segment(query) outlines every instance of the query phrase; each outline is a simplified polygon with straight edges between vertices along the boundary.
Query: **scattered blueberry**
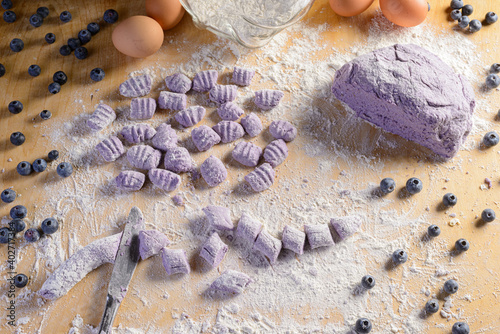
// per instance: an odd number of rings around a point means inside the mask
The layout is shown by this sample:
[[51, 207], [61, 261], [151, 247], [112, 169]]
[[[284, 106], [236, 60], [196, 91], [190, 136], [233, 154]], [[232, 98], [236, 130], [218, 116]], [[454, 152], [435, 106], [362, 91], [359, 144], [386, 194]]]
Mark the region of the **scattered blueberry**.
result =
[[83, 29], [78, 34], [78, 38], [80, 41], [82, 45], [84, 45], [90, 41], [92, 35], [89, 30]]
[[457, 203], [457, 198], [454, 194], [450, 193], [448, 193], [443, 196], [443, 205], [446, 207], [451, 207], [456, 205]]
[[61, 86], [59, 83], [55, 82], [52, 83], [48, 85], [48, 91], [52, 94], [56, 94], [60, 92]]
[[92, 22], [87, 25], [87, 30], [93, 35], [97, 34], [100, 30], [100, 28], [99, 24], [95, 22]]
[[0, 229], [0, 244], [7, 244], [9, 241], [10, 238], [11, 240], [14, 236], [13, 230], [12, 232], [9, 227], [3, 227], [1, 228]]
[[40, 116], [43, 120], [47, 120], [51, 118], [52, 114], [49, 110], [42, 110], [44, 111], [40, 112]]
[[48, 153], [48, 159], [51, 161], [57, 160], [59, 156], [59, 152], [57, 150], [53, 150]]
[[30, 24], [34, 27], [40, 27], [43, 23], [43, 17], [41, 15], [37, 14], [33, 14], [29, 19]]
[[462, 17], [462, 13], [461, 12], [459, 9], [455, 9], [450, 12], [450, 17], [455, 21]]
[[466, 239], [460, 238], [462, 239], [458, 239], [455, 243], [455, 246], [456, 250], [460, 252], [464, 252], [468, 250], [470, 246], [468, 241]]
[[482, 23], [478, 20], [476, 19], [472, 19], [469, 24], [469, 28], [470, 32], [474, 33], [479, 31], [482, 27]]
[[500, 139], [498, 134], [494, 131], [489, 131], [491, 132], [486, 133], [483, 139], [483, 142], [486, 147], [490, 147], [494, 146], [498, 144]]
[[432, 225], [428, 227], [428, 235], [431, 237], [436, 237], [440, 235], [441, 231], [438, 225]]
[[463, 16], [457, 20], [458, 24], [459, 27], [463, 29], [467, 28], [469, 26], [470, 22], [470, 18], [467, 16]]
[[461, 9], [464, 5], [463, 0], [452, 0], [450, 6], [453, 9]]
[[22, 51], [24, 47], [24, 43], [21, 39], [17, 38], [14, 38], [10, 43], [10, 49], [14, 52], [18, 52]]
[[13, 207], [12, 207], [10, 211], [10, 217], [13, 219], [20, 218], [18, 219], [23, 219], [25, 218], [27, 214], [27, 210], [25, 206], [21, 205], [17, 205]]
[[41, 225], [41, 230], [42, 228], [43, 233], [47, 234], [51, 234], [55, 233], [58, 229], [58, 221], [54, 218], [51, 217], [44, 220]]
[[39, 76], [41, 72], [41, 67], [35, 64], [34, 65], [30, 65], [30, 67], [28, 69], [28, 74], [33, 77], [35, 77]]
[[14, 100], [15, 101], [11, 101], [8, 106], [8, 110], [13, 114], [19, 114], [23, 109], [23, 105], [20, 101]]
[[394, 191], [396, 185], [395, 181], [391, 178], [384, 178], [380, 183], [380, 188], [383, 193], [386, 194], [390, 193]]
[[491, 65], [490, 71], [493, 73], [499, 73], [500, 71], [500, 63], [495, 63]]
[[26, 161], [23, 161], [18, 164], [16, 169], [19, 175], [25, 176], [30, 175], [32, 171], [32, 167], [30, 163]]
[[38, 241], [40, 238], [40, 232], [35, 228], [30, 228], [25, 231], [24, 236], [25, 240], [30, 243]]
[[366, 318], [361, 318], [356, 321], [354, 331], [359, 334], [363, 334], [370, 333], [371, 329], [372, 329], [372, 325], [370, 320]]
[[79, 39], [77, 38], [69, 38], [67, 44], [71, 49], [71, 50], [75, 50], [77, 48], [81, 46], [81, 43]]
[[496, 87], [500, 86], [500, 77], [496, 74], [489, 74], [486, 79], [486, 86], [491, 89], [498, 88]]
[[17, 233], [21, 232], [26, 228], [26, 224], [25, 223], [22, 219], [17, 218], [10, 221], [9, 224], [10, 229], [15, 233]]
[[470, 332], [470, 330], [469, 325], [463, 322], [457, 322], [453, 325], [452, 330], [452, 334], [469, 334]]
[[67, 81], [67, 75], [62, 71], [58, 71], [54, 73], [53, 77], [53, 81], [61, 85], [64, 85]]
[[72, 17], [71, 13], [67, 11], [63, 11], [60, 15], [60, 20], [65, 23], [69, 22], [70, 20], [71, 22]]
[[462, 15], [465, 16], [470, 16], [473, 12], [473, 6], [471, 5], [465, 5], [461, 8], [462, 12]]
[[439, 308], [439, 301], [436, 299], [432, 299], [428, 301], [425, 306], [425, 309], [428, 313], [433, 314], [437, 312], [438, 312]]
[[49, 14], [49, 9], [46, 7], [39, 7], [37, 10], [37, 14], [39, 14], [42, 18], [46, 18]]
[[45, 40], [48, 44], [52, 44], [56, 41], [56, 37], [55, 34], [51, 33], [47, 33], [45, 36]]
[[10, 189], [6, 189], [4, 190], [3, 190], [0, 196], [1, 200], [5, 203], [11, 203], [15, 200], [16, 196], [16, 194], [14, 190]]
[[419, 178], [409, 178], [406, 184], [406, 189], [408, 192], [409, 193], [413, 195], [418, 193], [422, 190], [423, 186], [421, 180], [417, 179]]
[[18, 275], [14, 276], [14, 285], [18, 288], [22, 288], [26, 286], [28, 282], [28, 277], [24, 274], [16, 274]]
[[72, 165], [67, 162], [61, 162], [57, 167], [57, 174], [62, 177], [68, 177], [72, 174], [73, 170], [73, 169]]
[[14, 145], [18, 146], [22, 145], [25, 141], [25, 137], [23, 133], [19, 132], [15, 132], [11, 134], [10, 138], [10, 142]]
[[362, 279], [361, 282], [362, 286], [366, 289], [372, 289], [375, 285], [375, 280], [373, 276], [369, 275], [365, 275]]
[[47, 167], [47, 163], [44, 159], [38, 158], [40, 159], [37, 159], [33, 162], [32, 167], [35, 172], [44, 172]]
[[2, 0], [1, 5], [4, 10], [7, 10], [12, 8], [13, 6], [13, 4], [11, 0]]
[[6, 71], [5, 66], [2, 64], [0, 64], [0, 77], [3, 77], [5, 75]]
[[94, 81], [98, 82], [104, 79], [105, 73], [103, 69], [99, 68], [94, 68], [90, 73], [90, 78]]
[[16, 14], [12, 11], [8, 10], [3, 13], [3, 17], [4, 21], [8, 23], [12, 23], [16, 21]]
[[81, 60], [86, 59], [88, 55], [88, 49], [82, 46], [75, 49], [75, 56], [76, 58]]
[[72, 51], [70, 47], [68, 45], [64, 45], [62, 46], [61, 46], [59, 51], [61, 55], [66, 56], [70, 55]]
[[449, 279], [451, 280], [447, 280], [444, 284], [444, 288], [443, 286], [444, 291], [448, 294], [455, 294], [458, 290], [459, 286], [457, 282], [453, 279]]
[[493, 210], [488, 208], [482, 211], [481, 218], [484, 222], [488, 223], [493, 221], [496, 219], [496, 215], [494, 211]]
[[487, 13], [485, 17], [485, 20], [487, 24], [492, 24], [498, 21], [498, 15], [495, 13], [490, 11], [490, 12]]
[[394, 252], [392, 255], [392, 260], [396, 265], [404, 263], [408, 260], [408, 255], [403, 249], [399, 249], [395, 251]]
[[118, 13], [113, 9], [109, 9], [107, 10], [106, 10], [103, 16], [104, 21], [111, 24], [115, 23], [118, 19]]

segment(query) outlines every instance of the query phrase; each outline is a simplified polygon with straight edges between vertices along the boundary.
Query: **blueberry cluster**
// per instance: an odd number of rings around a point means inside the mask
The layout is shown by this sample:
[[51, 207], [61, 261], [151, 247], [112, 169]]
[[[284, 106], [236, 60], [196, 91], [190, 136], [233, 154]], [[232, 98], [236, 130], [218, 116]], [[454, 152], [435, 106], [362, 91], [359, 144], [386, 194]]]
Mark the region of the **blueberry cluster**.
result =
[[450, 16], [452, 20], [457, 21], [459, 27], [465, 30], [468, 26], [470, 32], [473, 33], [480, 31], [483, 25], [489, 25], [495, 23], [498, 19], [497, 14], [491, 11], [486, 14], [483, 22], [477, 19], [470, 20], [469, 16], [473, 13], [474, 10], [472, 5], [464, 5], [463, 0], [452, 0], [450, 4], [451, 9]]
[[[18, 164], [16, 169], [19, 175], [26, 176], [30, 175], [33, 172], [39, 173], [45, 171], [47, 167], [47, 161], [42, 158], [37, 158], [32, 164], [27, 161], [22, 161]], [[62, 162], [57, 166], [56, 171], [59, 176], [63, 177], [67, 177], [71, 175], [73, 171], [73, 168], [71, 164], [67, 162]], [[59, 153], [57, 150], [54, 150], [49, 152], [48, 156], [48, 160], [51, 161], [58, 159]]]
[[49, 9], [46, 7], [39, 7], [36, 13], [30, 16], [29, 21], [32, 26], [36, 28], [41, 26], [43, 23], [44, 18], [46, 18], [49, 14]]
[[500, 75], [499, 77], [500, 69], [500, 64], [498, 63], [494, 63], [490, 68], [490, 74], [486, 77], [486, 81], [485, 83], [487, 87], [487, 88], [492, 89], [496, 88], [500, 86]]
[[[407, 180], [405, 188], [408, 194], [413, 195], [418, 193], [422, 191], [423, 187], [422, 181], [417, 178], [413, 177]], [[388, 194], [394, 191], [396, 187], [396, 185], [395, 181], [391, 178], [384, 178], [380, 183], [380, 191], [384, 194]]]

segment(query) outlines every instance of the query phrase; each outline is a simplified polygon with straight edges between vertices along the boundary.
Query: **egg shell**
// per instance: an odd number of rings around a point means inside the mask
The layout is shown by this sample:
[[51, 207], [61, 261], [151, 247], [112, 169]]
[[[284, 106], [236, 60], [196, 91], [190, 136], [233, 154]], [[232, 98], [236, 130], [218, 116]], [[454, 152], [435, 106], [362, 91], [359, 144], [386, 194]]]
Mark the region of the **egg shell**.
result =
[[385, 17], [390, 21], [397, 25], [405, 27], [413, 27], [422, 23], [425, 19], [428, 13], [428, 5], [426, 0], [380, 0], [380, 7]]
[[150, 56], [159, 50], [163, 42], [164, 38], [163, 30], [159, 23], [147, 16], [132, 16], [123, 21], [118, 25], [117, 25], [112, 34], [112, 40], [116, 49], [125, 55], [137, 58], [142, 58]]
[[374, 0], [330, 0], [329, 2], [332, 9], [336, 14], [346, 17], [349, 17], [357, 15], [363, 12], [370, 7]]
[[184, 15], [185, 11], [184, 7], [181, 5], [179, 0], [145, 0], [145, 6], [147, 15], [155, 20], [159, 23], [163, 30], [167, 30], [172, 28], [176, 26], [180, 21]]

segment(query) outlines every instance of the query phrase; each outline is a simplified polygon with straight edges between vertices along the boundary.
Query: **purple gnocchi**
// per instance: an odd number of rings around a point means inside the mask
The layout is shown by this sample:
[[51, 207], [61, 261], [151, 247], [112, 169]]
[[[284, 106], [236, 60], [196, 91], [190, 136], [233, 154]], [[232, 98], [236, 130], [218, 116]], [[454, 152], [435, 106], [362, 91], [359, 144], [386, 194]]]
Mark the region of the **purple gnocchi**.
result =
[[156, 130], [147, 124], [135, 124], [133, 125], [129, 125], [124, 127], [120, 132], [123, 137], [127, 142], [137, 144], [149, 140], [155, 136]]
[[147, 75], [142, 75], [131, 78], [120, 84], [119, 89], [120, 94], [125, 97], [137, 97], [144, 96], [150, 93], [152, 86], [152, 80], [150, 76], [146, 74]]
[[130, 148], [127, 152], [127, 158], [129, 162], [132, 166], [136, 168], [150, 170], [148, 169], [156, 168], [159, 164], [161, 156], [161, 152], [147, 145], [137, 145]]
[[131, 100], [130, 109], [130, 113], [129, 117], [132, 119], [143, 120], [151, 119], [156, 111], [156, 103], [155, 99], [151, 98], [135, 98]]
[[242, 164], [246, 166], [253, 167], [257, 166], [260, 158], [262, 154], [262, 149], [254, 144], [249, 142], [242, 141], [238, 143], [235, 147], [232, 152], [232, 157], [237, 161]]
[[230, 210], [225, 207], [210, 205], [202, 209], [207, 218], [207, 220], [211, 227], [219, 231], [232, 230], [234, 227], [230, 217]]
[[305, 245], [306, 234], [303, 232], [295, 228], [289, 226], [285, 226], [282, 235], [282, 245], [284, 249], [290, 250], [299, 255], [303, 254], [304, 245]]
[[223, 182], [227, 177], [227, 170], [221, 160], [216, 157], [212, 155], [203, 162], [200, 167], [200, 171], [203, 178], [209, 187], [214, 187]]
[[222, 104], [233, 101], [236, 99], [237, 95], [237, 87], [234, 85], [216, 85], [210, 89], [209, 96], [210, 100], [219, 104]]
[[321, 247], [325, 247], [335, 245], [329, 228], [327, 224], [318, 224], [316, 225], [304, 225], [304, 229], [309, 243], [312, 249]]
[[270, 124], [269, 129], [272, 136], [276, 139], [282, 139], [287, 142], [293, 141], [295, 138], [297, 134], [297, 130], [292, 124], [287, 121], [281, 120], [277, 120], [279, 121], [274, 121]]
[[241, 217], [238, 223], [235, 234], [236, 238], [242, 239], [253, 244], [261, 231], [263, 227], [262, 223], [254, 219], [245, 212], [243, 212]]
[[148, 171], [148, 176], [151, 181], [155, 186], [164, 190], [168, 192], [175, 190], [180, 185], [181, 179], [179, 175], [167, 170], [155, 168], [153, 168]]
[[278, 239], [269, 234], [266, 230], [262, 230], [258, 236], [253, 246], [253, 250], [258, 251], [268, 258], [271, 264], [275, 263], [278, 257], [282, 247], [282, 242]]
[[234, 67], [233, 71], [232, 80], [233, 83], [240, 86], [249, 86], [255, 74], [255, 70], [238, 67]]
[[343, 240], [355, 233], [359, 228], [361, 224], [362, 220], [359, 216], [347, 216], [343, 217], [339, 217], [330, 219], [330, 224], [337, 233], [339, 237]]
[[187, 96], [184, 94], [170, 92], [166, 91], [161, 91], [158, 100], [158, 105], [160, 109], [179, 110], [185, 109], [186, 108], [187, 100]]
[[111, 124], [116, 118], [116, 114], [114, 110], [109, 106], [101, 103], [97, 107], [91, 116], [87, 121], [87, 124], [89, 128], [95, 131], [100, 131], [105, 127]]
[[275, 172], [271, 165], [267, 163], [264, 163], [253, 171], [244, 177], [244, 178], [255, 192], [260, 192], [269, 188], [273, 184], [275, 176]]
[[136, 171], [132, 171], [122, 171], [115, 179], [115, 183], [117, 187], [123, 190], [130, 191], [137, 191], [141, 189], [145, 181], [145, 175], [142, 173]]
[[228, 250], [228, 246], [220, 239], [218, 233], [214, 232], [205, 242], [201, 247], [200, 256], [212, 267], [217, 267], [222, 261], [224, 257]]
[[222, 143], [226, 143], [234, 141], [244, 136], [244, 130], [242, 126], [238, 123], [231, 121], [222, 121], [211, 128], [220, 136]]
[[255, 105], [261, 109], [265, 110], [269, 110], [277, 106], [282, 98], [283, 98], [284, 94], [283, 92], [278, 90], [265, 89], [261, 90], [255, 92], [255, 97], [254, 101]]
[[166, 271], [167, 275], [178, 274], [190, 274], [190, 268], [187, 257], [186, 251], [182, 249], [172, 249], [164, 248], [161, 250], [162, 262], [164, 267]]
[[241, 119], [241, 123], [244, 128], [244, 129], [249, 136], [254, 137], [256, 136], [262, 131], [263, 127], [262, 123], [259, 117], [254, 113], [250, 113], [248, 116], [244, 117]]
[[221, 141], [221, 137], [211, 128], [205, 125], [196, 128], [192, 130], [191, 135], [193, 141], [195, 145], [199, 151], [205, 151], [217, 144]]
[[228, 269], [224, 272], [217, 278], [214, 281], [210, 286], [210, 289], [233, 294], [234, 295], [241, 294], [248, 285], [252, 282], [251, 278], [247, 275], [243, 273], [233, 270]]
[[193, 168], [193, 161], [187, 149], [183, 147], [175, 147], [167, 150], [165, 154], [164, 165], [165, 169], [169, 170], [176, 173], [183, 172], [190, 172]]
[[166, 85], [169, 90], [175, 93], [179, 93], [184, 94], [188, 92], [191, 89], [192, 85], [192, 81], [185, 75], [181, 73], [177, 73], [167, 77], [165, 80]]
[[139, 234], [139, 253], [142, 260], [145, 260], [152, 256], [159, 254], [162, 248], [167, 247], [170, 243], [170, 241], [166, 235], [156, 230], [142, 230]]
[[243, 114], [244, 113], [242, 109], [236, 104], [232, 102], [227, 102], [222, 104], [217, 108], [217, 112], [221, 119], [229, 121], [234, 121], [240, 118]]
[[125, 150], [122, 143], [119, 138], [115, 136], [111, 136], [103, 141], [96, 145], [96, 150], [98, 151], [105, 161], [109, 162], [117, 160], [120, 157], [125, 153]]
[[171, 126], [170, 124], [163, 123], [156, 128], [156, 133], [152, 139], [151, 143], [153, 147], [160, 150], [165, 151], [171, 148], [176, 147], [178, 141], [178, 137], [175, 130]]
[[277, 166], [284, 162], [288, 156], [288, 149], [285, 141], [281, 139], [277, 139], [268, 144], [264, 150], [263, 156], [265, 161], [273, 167]]
[[205, 116], [206, 112], [205, 108], [201, 106], [192, 106], [188, 108], [180, 111], [176, 113], [174, 117], [179, 124], [186, 128], [193, 126], [200, 122]]
[[216, 84], [218, 76], [218, 72], [215, 70], [207, 70], [197, 73], [195, 76], [192, 83], [192, 89], [198, 92], [206, 92], [211, 90]]

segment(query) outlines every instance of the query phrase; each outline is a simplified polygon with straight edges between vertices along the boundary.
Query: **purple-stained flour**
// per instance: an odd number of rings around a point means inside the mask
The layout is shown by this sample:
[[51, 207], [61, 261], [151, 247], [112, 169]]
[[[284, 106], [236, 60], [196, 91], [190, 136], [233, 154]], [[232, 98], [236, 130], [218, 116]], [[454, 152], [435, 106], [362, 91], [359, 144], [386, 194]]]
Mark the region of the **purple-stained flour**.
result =
[[244, 241], [249, 242], [253, 245], [257, 237], [261, 231], [263, 227], [262, 223], [254, 219], [248, 214], [245, 212], [243, 212], [239, 220], [236, 230], [235, 234], [236, 238], [246, 240]]
[[109, 162], [117, 160], [120, 157], [125, 153], [125, 150], [122, 143], [119, 138], [115, 136], [111, 136], [103, 141], [96, 145], [96, 150], [98, 151], [105, 161]]
[[237, 86], [233, 85], [215, 85], [209, 92], [209, 96], [210, 100], [219, 104], [222, 104], [233, 101], [236, 99], [237, 95]]
[[263, 156], [265, 161], [269, 163], [272, 167], [276, 167], [285, 161], [288, 156], [288, 149], [285, 141], [281, 139], [278, 139], [273, 141], [266, 146], [264, 150]]
[[186, 108], [187, 102], [187, 96], [184, 94], [170, 92], [166, 91], [161, 91], [158, 100], [158, 105], [160, 109], [178, 110], [182, 110]]
[[334, 245], [334, 241], [331, 234], [330, 229], [327, 224], [318, 224], [314, 225], [304, 225], [304, 228], [307, 239], [312, 249], [321, 247], [325, 247]]
[[284, 92], [277, 90], [266, 89], [260, 90], [255, 92], [255, 97], [254, 102], [257, 107], [263, 110], [269, 110], [277, 106], [280, 102], [284, 95]]
[[210, 205], [202, 209], [207, 218], [207, 220], [211, 227], [219, 231], [230, 230], [234, 228], [233, 222], [231, 220], [230, 214], [230, 210], [225, 207]]
[[179, 124], [186, 128], [193, 126], [200, 122], [204, 118], [206, 114], [206, 109], [201, 106], [192, 106], [180, 111], [176, 113], [174, 117]]
[[139, 234], [139, 251], [141, 259], [145, 260], [152, 256], [159, 254], [162, 248], [166, 247], [171, 243], [167, 236], [163, 233], [156, 230], [142, 230]]
[[136, 168], [150, 170], [148, 169], [156, 168], [159, 164], [161, 156], [161, 152], [147, 145], [137, 145], [128, 149], [127, 154], [127, 158], [129, 162], [132, 166]]
[[182, 147], [176, 147], [167, 150], [165, 154], [164, 165], [165, 169], [178, 173], [181, 172], [190, 172], [193, 168], [193, 161], [187, 149]]
[[150, 93], [152, 86], [152, 80], [150, 76], [146, 74], [147, 75], [142, 75], [131, 78], [120, 84], [119, 89], [120, 94], [125, 97], [137, 97], [144, 96]]
[[260, 119], [256, 114], [252, 112], [248, 116], [244, 117], [241, 119], [241, 123], [243, 127], [246, 132], [250, 137], [254, 137], [256, 136], [262, 131], [263, 127], [262, 123]]
[[216, 84], [218, 76], [218, 72], [215, 70], [208, 70], [197, 73], [194, 78], [193, 81], [192, 89], [198, 92], [206, 92], [213, 88]]
[[361, 217], [357, 216], [346, 216], [342, 217], [331, 218], [330, 223], [333, 228], [337, 233], [342, 240], [350, 236], [356, 232], [359, 228], [362, 222]]
[[87, 126], [91, 129], [95, 131], [99, 131], [112, 123], [116, 118], [116, 114], [114, 110], [109, 106], [101, 103], [97, 107], [96, 109], [87, 121]]
[[171, 124], [163, 123], [156, 128], [156, 133], [151, 142], [152, 146], [157, 149], [164, 151], [176, 147], [178, 141], [178, 137], [175, 130], [171, 128]]
[[136, 171], [132, 171], [122, 171], [115, 179], [115, 183], [117, 187], [123, 190], [130, 191], [137, 191], [141, 189], [144, 184], [145, 180], [145, 175], [142, 173]]
[[263, 151], [260, 147], [252, 143], [243, 141], [238, 143], [235, 147], [232, 152], [232, 157], [237, 161], [242, 164], [246, 166], [253, 167], [257, 166]]
[[227, 177], [227, 170], [221, 160], [216, 157], [212, 155], [202, 163], [200, 167], [200, 172], [203, 178], [209, 187], [214, 187], [223, 182]]
[[148, 177], [155, 186], [164, 190], [168, 192], [175, 190], [180, 185], [181, 179], [179, 175], [167, 170], [155, 168], [153, 168], [148, 171]]
[[272, 136], [276, 139], [282, 139], [287, 142], [293, 141], [297, 135], [297, 130], [292, 124], [287, 121], [282, 120], [278, 120], [272, 122], [269, 127], [269, 130]]
[[217, 109], [217, 112], [221, 119], [228, 121], [234, 121], [238, 119], [243, 115], [244, 111], [236, 104], [232, 102], [222, 103]]
[[167, 275], [178, 274], [190, 274], [190, 268], [187, 257], [186, 251], [182, 249], [172, 249], [164, 248], [161, 250], [162, 262], [164, 267], [166, 271]]
[[130, 107], [130, 111], [129, 118], [137, 120], [144, 120], [151, 119], [155, 113], [157, 105], [155, 99], [151, 98], [134, 98], [131, 102]]
[[232, 294], [235, 295], [241, 294], [245, 289], [253, 280], [247, 275], [243, 273], [233, 270], [229, 269], [225, 271], [217, 278], [214, 281], [210, 286], [210, 289]]
[[255, 70], [238, 67], [234, 67], [233, 71], [232, 80], [233, 83], [240, 86], [249, 86], [255, 74]]
[[258, 236], [253, 246], [254, 250], [258, 251], [268, 258], [271, 264], [275, 263], [278, 257], [282, 247], [282, 242], [278, 239], [269, 234], [266, 230], [262, 230]]
[[272, 186], [275, 176], [275, 171], [269, 163], [264, 163], [253, 171], [244, 177], [245, 181], [247, 181], [251, 187], [255, 192], [260, 192], [267, 189]]
[[176, 93], [186, 94], [191, 88], [192, 86], [192, 81], [185, 75], [180, 73], [176, 73], [174, 74], [169, 76], [165, 78], [165, 83], [168, 89], [173, 92]]
[[130, 125], [124, 127], [120, 132], [122, 136], [127, 142], [136, 144], [141, 143], [152, 138], [156, 134], [156, 130], [147, 124], [136, 124]]
[[192, 130], [191, 135], [193, 142], [199, 151], [205, 151], [217, 144], [221, 141], [221, 137], [211, 128], [205, 125], [202, 125]]
[[242, 126], [238, 123], [231, 121], [222, 121], [211, 128], [220, 136], [222, 143], [226, 143], [234, 141], [244, 136], [245, 132]]
[[200, 256], [212, 267], [217, 267], [222, 261], [224, 257], [228, 250], [228, 246], [221, 240], [217, 232], [214, 232], [205, 242], [201, 247]]
[[284, 249], [290, 250], [297, 254], [303, 254], [304, 247], [305, 243], [306, 235], [304, 232], [297, 229], [293, 227], [286, 225], [284, 228], [282, 235], [282, 245]]

